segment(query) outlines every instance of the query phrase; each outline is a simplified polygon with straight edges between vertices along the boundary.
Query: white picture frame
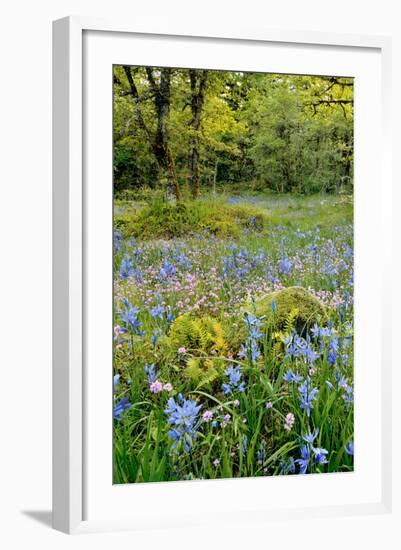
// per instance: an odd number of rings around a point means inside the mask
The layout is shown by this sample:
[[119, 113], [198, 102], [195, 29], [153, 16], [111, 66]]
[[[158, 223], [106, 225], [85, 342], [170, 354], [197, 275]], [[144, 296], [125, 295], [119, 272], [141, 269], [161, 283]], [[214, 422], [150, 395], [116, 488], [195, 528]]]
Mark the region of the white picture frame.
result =
[[[85, 319], [91, 314], [86, 270], [90, 262], [88, 255], [93, 244], [91, 222], [95, 223], [90, 204], [93, 197], [83, 184], [86, 177], [85, 156], [92, 154], [84, 134], [87, 105], [84, 87], [86, 76], [83, 60], [97, 60], [115, 42], [137, 38], [147, 42], [161, 40], [191, 44], [222, 44], [226, 47], [265, 46], [288, 48], [295, 54], [322, 48], [333, 52], [333, 60], [340, 50], [345, 56], [364, 51], [374, 53], [380, 71], [377, 93], [373, 100], [377, 114], [376, 124], [380, 149], [376, 174], [380, 179], [381, 196], [391, 197], [389, 150], [391, 41], [386, 37], [342, 35], [322, 33], [266, 30], [246, 30], [184, 29], [172, 27], [150, 29], [127, 23], [79, 17], [69, 17], [54, 22], [53, 33], [53, 527], [68, 533], [104, 530], [143, 528], [152, 525], [145, 513], [122, 517], [107, 513], [107, 506], [99, 507], [99, 513], [88, 518], [88, 499], [108, 500], [107, 493], [90, 493], [96, 480], [102, 485], [101, 472], [85, 456], [93, 443], [100, 450], [101, 441], [93, 442], [88, 435], [93, 428], [90, 407], [96, 407], [96, 399], [88, 389], [88, 342], [92, 338]], [[269, 507], [270, 517], [303, 517], [307, 514], [348, 515], [358, 513], [385, 513], [391, 510], [391, 363], [388, 326], [379, 323], [374, 329], [380, 332], [375, 365], [380, 392], [378, 407], [380, 422], [377, 427], [378, 451], [374, 468], [377, 475], [376, 499], [368, 493], [362, 498], [327, 501], [322, 506], [302, 505]], [[142, 503], [166, 502], [173, 491], [181, 498], [193, 497], [202, 502], [208, 493], [232, 501], [231, 480], [224, 480], [224, 496], [221, 482], [193, 482], [143, 485], [139, 488], [126, 487], [122, 501], [140, 499]], [[381, 283], [376, 305], [382, 310], [390, 305], [391, 297], [382, 291], [389, 286], [389, 269], [382, 269], [374, 283]], [[279, 491], [289, 491], [289, 483], [298, 484], [298, 491], [305, 491], [305, 483], [313, 483], [302, 475], [270, 481], [284, 483]], [[258, 500], [252, 510], [243, 510], [238, 505], [238, 520], [251, 512], [254, 519], [263, 521], [265, 510]], [[378, 238], [391, 231], [386, 213], [386, 205], [382, 204], [379, 213], [381, 222]], [[233, 480], [240, 483], [244, 496], [255, 489], [258, 480]], [[389, 249], [378, 246], [375, 250], [383, 265], [389, 266]], [[361, 193], [355, 199], [360, 202], [360, 212], [375, 206]], [[183, 513], [176, 525], [187, 525], [196, 520], [194, 515]], [[107, 212], [107, 202], [113, 199], [106, 189], [100, 207]], [[172, 519], [167, 513], [163, 518], [158, 513], [159, 525], [171, 525]], [[100, 36], [108, 41], [106, 50], [95, 39]], [[142, 64], [131, 57], [124, 59], [123, 63]], [[95, 37], [90, 46], [85, 40], [88, 33]], [[161, 56], [160, 49], [149, 56], [155, 60]], [[235, 516], [235, 504], [227, 512]], [[105, 128], [110, 121], [107, 117], [102, 123]], [[360, 158], [359, 164], [362, 174], [364, 163]], [[111, 182], [111, 170], [105, 177]], [[363, 403], [364, 388], [359, 392]], [[327, 490], [316, 485], [315, 491]], [[107, 379], [98, 394], [108, 385]], [[339, 485], [347, 487], [348, 479]], [[299, 60], [299, 73], [304, 70]], [[106, 438], [112, 435], [106, 429]], [[179, 66], [175, 59], [170, 63]], [[214, 64], [220, 62], [217, 55]]]

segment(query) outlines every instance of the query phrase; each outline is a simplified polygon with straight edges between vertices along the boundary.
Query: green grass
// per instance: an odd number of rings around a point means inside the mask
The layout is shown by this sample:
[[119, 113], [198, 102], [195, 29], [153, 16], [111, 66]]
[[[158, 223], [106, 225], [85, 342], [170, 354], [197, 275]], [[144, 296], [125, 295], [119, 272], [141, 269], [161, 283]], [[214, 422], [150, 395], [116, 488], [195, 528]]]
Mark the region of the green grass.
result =
[[242, 199], [236, 197], [204, 195], [199, 201], [187, 201], [177, 204], [166, 203], [159, 197], [148, 202], [125, 201], [121, 200], [115, 202], [114, 227], [122, 232], [124, 237], [148, 240], [161, 238], [168, 239], [187, 236], [193, 234], [207, 232], [220, 238], [241, 238], [244, 230], [248, 229], [263, 233], [277, 225], [281, 225], [298, 228], [302, 230], [315, 226], [324, 230], [343, 223], [351, 223], [353, 214], [352, 197], [348, 196], [338, 197], [327, 195], [317, 195], [309, 197], [280, 196], [272, 195], [250, 196]]

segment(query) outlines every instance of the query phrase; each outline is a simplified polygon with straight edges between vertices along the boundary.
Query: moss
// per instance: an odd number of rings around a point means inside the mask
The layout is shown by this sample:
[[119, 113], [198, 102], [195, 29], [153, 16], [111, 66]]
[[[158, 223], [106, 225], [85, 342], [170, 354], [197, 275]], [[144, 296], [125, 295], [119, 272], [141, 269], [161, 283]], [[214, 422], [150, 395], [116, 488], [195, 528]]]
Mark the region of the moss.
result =
[[243, 229], [247, 229], [255, 231], [262, 231], [268, 225], [268, 217], [264, 212], [254, 207], [246, 205], [227, 205], [217, 200], [206, 200], [183, 202], [176, 204], [167, 203], [160, 200], [155, 201], [138, 209], [127, 207], [115, 212], [114, 219], [114, 226], [126, 237], [131, 237], [145, 239], [184, 237], [193, 234], [204, 231], [221, 238], [236, 238], [240, 236]]
[[[323, 324], [327, 323], [327, 314], [324, 305], [315, 297], [302, 287], [290, 287], [274, 292], [268, 294], [256, 301], [256, 312], [258, 316], [264, 316], [268, 325], [273, 326], [278, 330], [285, 332], [288, 321], [296, 309], [296, 315], [294, 315], [293, 328], [300, 334], [304, 334], [314, 323]], [[273, 314], [273, 299], [275, 303], [275, 311]]]

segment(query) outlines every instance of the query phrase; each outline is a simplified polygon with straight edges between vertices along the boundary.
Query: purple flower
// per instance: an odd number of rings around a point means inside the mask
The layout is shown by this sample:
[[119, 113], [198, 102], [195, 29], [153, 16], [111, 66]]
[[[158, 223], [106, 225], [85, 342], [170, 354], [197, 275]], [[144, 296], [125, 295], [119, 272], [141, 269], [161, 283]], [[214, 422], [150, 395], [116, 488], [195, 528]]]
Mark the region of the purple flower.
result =
[[208, 422], [210, 422], [213, 418], [213, 412], [209, 410], [208, 410], [204, 412], [202, 416], [202, 420], [207, 423]]
[[249, 312], [244, 312], [244, 322], [246, 323], [248, 335], [245, 344], [242, 345], [241, 350], [239, 356], [243, 358], [247, 357], [251, 362], [255, 362], [260, 356], [259, 344], [258, 343], [263, 337], [263, 333], [259, 331], [262, 326], [262, 320], [255, 315]]
[[345, 448], [345, 452], [350, 456], [354, 456], [354, 443], [352, 440], [343, 448]]
[[317, 429], [313, 432], [314, 433], [310, 432], [301, 438], [304, 440], [304, 441], [312, 445], [317, 436], [319, 432], [319, 429]]
[[295, 422], [295, 417], [293, 413], [288, 413], [285, 418], [285, 423], [283, 428], [290, 432]]
[[176, 271], [174, 266], [171, 262], [165, 261], [163, 265], [160, 270], [160, 278], [163, 279], [169, 279], [174, 275]]
[[163, 385], [159, 380], [155, 380], [157, 381], [152, 382], [149, 387], [150, 391], [155, 394], [160, 393], [163, 389]]
[[326, 449], [322, 448], [312, 448], [313, 452], [315, 456], [315, 463], [318, 464], [324, 464], [328, 463], [327, 456], [328, 452]]
[[299, 466], [299, 473], [304, 475], [307, 471], [309, 465], [310, 459], [310, 451], [308, 446], [304, 445], [301, 449], [301, 458], [295, 460], [295, 461]]
[[123, 413], [127, 410], [132, 406], [127, 397], [124, 397], [114, 405], [113, 412], [114, 419], [119, 420], [121, 420]]
[[164, 309], [162, 305], [160, 304], [158, 304], [150, 310], [150, 313], [153, 318], [158, 318], [163, 319], [164, 311]]
[[224, 427], [227, 426], [231, 419], [231, 415], [230, 414], [226, 414], [223, 418], [222, 426]]
[[133, 262], [131, 258], [127, 255], [125, 255], [121, 263], [120, 268], [120, 277], [125, 278], [126, 278], [130, 277], [134, 275], [134, 271]]
[[294, 374], [294, 373], [291, 369], [287, 371], [283, 377], [283, 380], [287, 382], [293, 382], [298, 383], [302, 381], [303, 379], [303, 377], [299, 375], [299, 373]]
[[291, 270], [292, 266], [292, 262], [285, 256], [283, 259], [278, 262], [278, 268], [281, 273], [285, 275], [289, 273]]
[[177, 398], [177, 401], [172, 397], [168, 400], [165, 412], [168, 416], [167, 423], [173, 427], [168, 431], [168, 435], [173, 439], [173, 443], [172, 448], [176, 448], [181, 441], [183, 445], [184, 451], [188, 453], [196, 436], [198, 424], [198, 414], [202, 406], [203, 405], [197, 405], [196, 401], [188, 399], [184, 399], [180, 393]]
[[124, 299], [123, 302], [125, 306], [125, 311], [118, 312], [120, 319], [125, 326], [126, 329], [134, 333], [139, 335], [143, 335], [144, 333], [139, 331], [141, 324], [138, 318], [139, 309], [134, 306], [126, 299]]
[[230, 365], [225, 371], [225, 374], [228, 378], [228, 383], [223, 383], [222, 388], [225, 395], [229, 395], [234, 391], [244, 392], [245, 388], [245, 382], [241, 381], [242, 375], [239, 364], [238, 366], [234, 366]]
[[314, 408], [313, 401], [317, 399], [318, 390], [316, 387], [311, 389], [310, 388], [311, 379], [308, 377], [299, 388], [300, 394], [300, 408], [305, 410], [308, 417], [310, 416], [310, 411]]
[[157, 373], [155, 364], [153, 364], [149, 365], [145, 364], [144, 369], [145, 373], [147, 376], [147, 380], [149, 384], [149, 385], [153, 383], [157, 380], [160, 375], [160, 372], [158, 372]]

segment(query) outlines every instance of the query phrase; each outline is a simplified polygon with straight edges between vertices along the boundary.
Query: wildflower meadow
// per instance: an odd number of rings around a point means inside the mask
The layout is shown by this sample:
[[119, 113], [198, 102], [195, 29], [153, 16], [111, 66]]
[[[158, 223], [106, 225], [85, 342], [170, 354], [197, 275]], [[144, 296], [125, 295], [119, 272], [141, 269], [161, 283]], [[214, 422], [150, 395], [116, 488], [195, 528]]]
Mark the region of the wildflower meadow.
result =
[[[129, 483], [343, 472], [353, 471], [354, 443], [353, 330], [353, 203], [350, 167], [344, 165], [344, 148], [351, 138], [343, 138], [352, 114], [334, 96], [331, 107], [325, 91], [331, 84], [331, 93], [350, 93], [349, 81], [294, 77], [294, 81], [257, 77], [255, 81], [242, 74], [204, 75], [206, 71], [176, 70], [167, 75], [162, 70], [115, 68], [115, 164], [114, 235], [114, 362], [113, 366], [114, 484]], [[297, 166], [295, 188], [281, 171], [293, 147], [299, 123], [310, 134], [303, 146], [311, 157], [301, 166], [294, 151], [290, 166]], [[158, 139], [158, 124], [164, 124], [168, 134], [167, 159], [174, 160], [176, 180], [170, 187], [171, 170], [146, 141], [147, 130]], [[168, 82], [170, 89], [170, 109], [167, 120], [160, 122], [160, 114], [148, 93], [161, 94]], [[278, 133], [266, 148], [261, 147], [266, 131]], [[242, 148], [247, 168], [240, 174], [238, 151]], [[263, 109], [274, 109], [274, 119], [263, 120]], [[233, 95], [232, 84], [240, 81], [243, 94]], [[200, 115], [190, 99], [202, 98]], [[290, 131], [288, 139], [281, 132], [280, 119]], [[298, 178], [308, 179], [310, 188], [300, 188]], [[195, 179], [196, 193], [184, 183]], [[311, 131], [316, 131], [321, 143], [316, 145]], [[261, 123], [255, 122], [255, 109], [259, 109]], [[180, 195], [168, 195], [176, 184]], [[267, 174], [265, 181], [259, 177], [257, 170]], [[310, 184], [314, 173], [320, 183]], [[315, 106], [309, 111], [307, 105], [315, 99]]]

